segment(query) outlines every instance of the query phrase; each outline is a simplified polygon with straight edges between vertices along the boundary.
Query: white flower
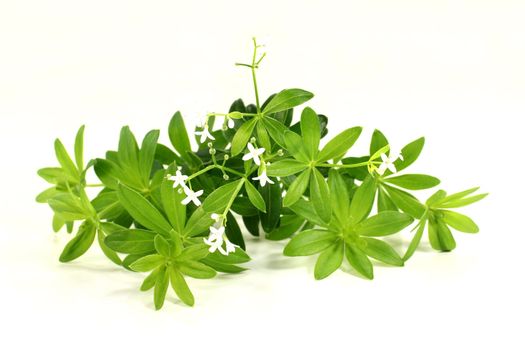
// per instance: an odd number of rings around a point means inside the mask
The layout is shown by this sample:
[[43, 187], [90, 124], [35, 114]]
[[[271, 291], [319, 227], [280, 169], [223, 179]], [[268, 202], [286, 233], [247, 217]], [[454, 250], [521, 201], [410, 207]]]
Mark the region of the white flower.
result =
[[223, 225], [218, 228], [212, 226], [211, 228], [210, 226], [210, 234], [208, 238], [209, 239], [203, 238], [203, 240], [206, 244], [210, 246], [209, 251], [210, 253], [214, 253], [218, 249], [220, 253], [224, 255], [228, 255], [228, 252], [222, 247], [224, 240], [224, 233], [225, 229]]
[[266, 183], [274, 184], [274, 181], [273, 181], [267, 176], [266, 171], [262, 171], [262, 173], [257, 177], [251, 178], [254, 180], [258, 180], [260, 183], [262, 187], [264, 187]]
[[243, 156], [242, 160], [245, 161], [252, 159], [255, 163], [258, 167], [261, 163], [261, 162], [259, 157], [265, 152], [265, 148], [256, 148], [250, 143], [247, 144], [247, 145], [249, 152]]
[[190, 204], [188, 203], [192, 202], [197, 206], [201, 206], [201, 201], [197, 198], [203, 194], [203, 190], [200, 190], [196, 192], [187, 187], [184, 187], [184, 191], [187, 197], [180, 202], [184, 205]]
[[188, 176], [187, 175], [183, 175], [180, 170], [181, 169], [180, 166], [176, 172], [176, 175], [172, 175], [168, 177], [169, 180], [174, 181], [173, 186], [173, 188], [175, 188], [179, 186], [184, 187], [185, 187], [185, 182], [188, 178]]
[[212, 214], [211, 215], [211, 219], [215, 221], [216, 222], [217, 222], [221, 219], [222, 215], [214, 213]]
[[207, 139], [214, 140], [215, 140], [214, 136], [210, 133], [207, 125], [204, 125], [202, 131], [197, 131], [196, 130], [195, 135], [199, 136], [200, 134], [200, 143], [204, 143]]
[[237, 246], [238, 248], [239, 246], [232, 243], [227, 239], [226, 240], [226, 255], [228, 255], [230, 253], [235, 252]]
[[228, 128], [234, 128], [235, 124], [234, 120], [230, 118], [226, 118], [228, 119], [227, 122]]
[[381, 158], [383, 162], [379, 167], [377, 170], [378, 174], [382, 176], [386, 171], [387, 169], [391, 171], [391, 172], [396, 174], [397, 170], [394, 163], [398, 158], [402, 160], [404, 160], [402, 155], [398, 154], [392, 154], [388, 157], [385, 153], [381, 154]]

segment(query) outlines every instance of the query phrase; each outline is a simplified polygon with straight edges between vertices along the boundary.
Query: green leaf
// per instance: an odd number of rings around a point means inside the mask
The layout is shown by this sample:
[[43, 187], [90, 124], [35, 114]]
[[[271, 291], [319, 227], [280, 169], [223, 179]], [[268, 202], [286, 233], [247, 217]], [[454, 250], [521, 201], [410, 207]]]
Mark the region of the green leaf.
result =
[[157, 280], [161, 274], [164, 275], [166, 269], [165, 266], [160, 266], [151, 272], [144, 280], [140, 288], [141, 291], [145, 291], [149, 290], [154, 287], [157, 281]]
[[269, 154], [271, 151], [272, 147], [269, 135], [263, 123], [257, 123], [256, 128], [257, 141], [259, 145], [263, 147]]
[[441, 211], [443, 217], [443, 221], [448, 225], [457, 230], [461, 232], [468, 233], [479, 233], [479, 228], [473, 220], [467, 216], [456, 212], [450, 211]]
[[335, 215], [339, 222], [346, 226], [349, 222], [350, 200], [345, 181], [337, 170], [331, 169], [329, 172], [329, 184], [331, 196], [331, 201], [332, 211]]
[[307, 91], [299, 89], [286, 89], [283, 90], [273, 97], [263, 110], [263, 113], [267, 115], [292, 108], [297, 106], [311, 99], [314, 95]]
[[316, 229], [312, 229], [310, 230], [302, 231], [291, 239], [284, 249], [284, 255], [289, 256], [306, 256], [315, 254], [324, 250], [334, 243], [338, 237], [336, 233], [331, 231]]
[[154, 239], [156, 235], [154, 232], [140, 229], [125, 229], [127, 230], [118, 231], [110, 234], [106, 237], [105, 242], [106, 245], [113, 250], [120, 253], [131, 254], [141, 254], [151, 252], [155, 250]]
[[284, 134], [284, 139], [286, 146], [286, 148], [291, 155], [298, 160], [305, 162], [308, 162], [308, 157], [303, 144], [303, 140], [300, 135], [294, 132], [286, 130]]
[[192, 260], [198, 261], [207, 257], [209, 253], [209, 246], [203, 243], [199, 243], [201, 244], [197, 244], [184, 248], [184, 250], [176, 258], [177, 261]]
[[156, 151], [157, 143], [160, 134], [159, 130], [151, 130], [145, 137], [138, 155], [139, 159], [139, 170], [145, 186], [148, 186], [151, 173]]
[[76, 179], [79, 177], [79, 172], [66, 150], [62, 143], [59, 139], [56, 139], [54, 144], [55, 148], [56, 157], [62, 168], [68, 175]]
[[102, 229], [98, 230], [97, 238], [99, 245], [105, 256], [113, 262], [118, 265], [122, 265], [122, 261], [118, 255], [118, 254], [107, 246], [104, 241], [107, 236], [106, 235]]
[[151, 254], [153, 255], [148, 255], [141, 258], [132, 263], [130, 267], [133, 271], [140, 272], [147, 272], [152, 270], [166, 263], [166, 259], [164, 256], [157, 254]]
[[421, 218], [425, 210], [425, 206], [416, 198], [412, 195], [404, 191], [394, 188], [390, 186], [385, 186], [386, 189], [392, 200], [399, 209], [415, 218]]
[[267, 168], [267, 175], [274, 177], [284, 177], [289, 176], [302, 171], [306, 169], [308, 165], [303, 162], [293, 159], [284, 159], [271, 164]]
[[320, 139], [320, 126], [319, 121], [317, 115], [314, 110], [307, 106], [303, 111], [301, 115], [301, 122], [300, 122], [302, 138], [308, 159], [312, 160], [316, 160], [319, 147]]
[[227, 224], [225, 228], [225, 233], [227, 237], [233, 244], [237, 245], [243, 249], [246, 249], [246, 247], [242, 233], [236, 219], [231, 212], [228, 212], [227, 217]]
[[261, 120], [270, 136], [280, 147], [286, 148], [286, 146], [284, 138], [284, 134], [287, 129], [285, 125], [271, 117], [267, 116]]
[[439, 221], [430, 221], [428, 229], [429, 238], [432, 248], [442, 251], [450, 251], [456, 248], [456, 243], [449, 228], [443, 222]]
[[446, 200], [448, 199], [443, 200], [443, 202], [440, 206], [440, 208], [458, 208], [466, 206], [472, 204], [481, 200], [485, 198], [489, 194], [479, 194], [479, 195], [453, 200]]
[[266, 205], [263, 198], [259, 192], [249, 181], [245, 181], [245, 188], [248, 195], [248, 197], [251, 203], [259, 210], [263, 212], [266, 212]]
[[209, 213], [205, 212], [202, 207], [198, 207], [193, 213], [188, 220], [186, 226], [184, 230], [183, 236], [192, 237], [200, 234], [208, 230], [213, 223], [214, 222], [211, 218]]
[[75, 237], [71, 240], [68, 243], [65, 247], [59, 258], [59, 262], [68, 262], [73, 260], [83, 255], [89, 248], [92, 244], [94, 240], [96, 232], [96, 228], [90, 221], [86, 221], [81, 224]]
[[169, 284], [169, 276], [168, 269], [164, 269], [159, 275], [156, 280], [154, 292], [154, 299], [155, 309], [157, 310], [161, 309], [164, 303], [167, 291]]
[[310, 191], [311, 201], [313, 204], [315, 210], [321, 219], [326, 222], [330, 222], [332, 209], [331, 204], [330, 193], [327, 182], [321, 173], [316, 168], [312, 168], [313, 173], [310, 179]]
[[383, 180], [387, 182], [396, 186], [411, 190], [419, 190], [428, 189], [436, 186], [440, 184], [440, 180], [432, 176], [419, 174], [409, 174], [393, 177], [388, 177]]
[[184, 121], [180, 112], [178, 110], [174, 115], [170, 121], [168, 129], [169, 138], [173, 146], [180, 156], [187, 159], [188, 152], [191, 152], [191, 146], [190, 142], [185, 125]]
[[266, 239], [276, 241], [285, 239], [290, 237], [300, 229], [303, 225], [305, 221], [302, 217], [293, 214], [291, 215], [285, 215], [281, 218], [280, 225], [272, 231], [266, 234]]
[[133, 134], [127, 125], [121, 129], [119, 142], [118, 149], [118, 157], [119, 163], [122, 167], [128, 171], [130, 176], [140, 178], [138, 158], [138, 147], [137, 142]]
[[154, 239], [154, 246], [156, 251], [160, 254], [166, 257], [170, 257], [171, 255], [171, 249], [170, 245], [166, 239], [160, 235], [156, 235]]
[[181, 262], [177, 265], [179, 270], [182, 274], [198, 279], [207, 279], [214, 278], [217, 274], [215, 270], [208, 266], [196, 261], [186, 260]]
[[362, 127], [354, 127], [345, 130], [336, 136], [326, 144], [320, 152], [317, 161], [320, 163], [325, 162], [331, 159], [337, 159], [342, 158], [355, 143], [359, 137], [362, 131]]
[[314, 273], [315, 279], [320, 280], [326, 278], [340, 267], [342, 263], [344, 255], [344, 245], [343, 241], [338, 241], [333, 244], [322, 252], [319, 256], [316, 263]]
[[[373, 133], [371, 140], [370, 147], [369, 152], [370, 150], [370, 155], [376, 154], [376, 152], [377, 152], [389, 144], [388, 140], [382, 132], [376, 129]], [[388, 156], [389, 152], [389, 151], [385, 152]]]
[[397, 266], [403, 266], [404, 262], [397, 252], [389, 245], [383, 241], [378, 239], [370, 238], [364, 238], [365, 243], [366, 241], [366, 246], [363, 250], [365, 254], [377, 260], [390, 265]]
[[186, 206], [181, 203], [185, 196], [184, 192], [180, 194], [178, 190], [173, 188], [173, 183], [164, 178], [161, 188], [161, 196], [162, 204], [165, 213], [168, 219], [171, 224], [178, 232], [182, 233], [184, 229], [185, 225], [186, 217]]
[[415, 162], [418, 158], [423, 148], [425, 142], [425, 138], [421, 137], [405, 146], [401, 151], [401, 156], [402, 154], [403, 159], [399, 158], [394, 163], [397, 171], [399, 172], [406, 168]]
[[398, 232], [410, 225], [413, 221], [412, 217], [406, 214], [395, 211], [384, 211], [363, 221], [354, 228], [358, 234], [364, 236], [377, 237], [390, 235]]
[[204, 201], [202, 207], [207, 213], [223, 213], [226, 208], [232, 197], [236, 196], [244, 182], [244, 179], [240, 179], [229, 183], [218, 188], [209, 195]]
[[350, 217], [353, 223], [356, 224], [360, 222], [368, 216], [371, 211], [375, 199], [375, 195], [377, 187], [376, 180], [370, 175], [368, 175], [356, 191], [353, 197], [350, 207]]
[[267, 184], [259, 189], [260, 192], [266, 204], [266, 212], [260, 212], [259, 214], [262, 226], [265, 232], [271, 232], [278, 225], [280, 218], [281, 214], [282, 202], [282, 193], [279, 182], [275, 182], [275, 184]]
[[427, 199], [426, 204], [428, 207], [432, 207], [442, 201], [447, 195], [447, 193], [443, 190], [438, 190], [431, 196]]
[[85, 127], [83, 124], [79, 129], [76, 135], [75, 140], [74, 148], [76, 164], [79, 172], [82, 172], [84, 168], [83, 150], [84, 142], [84, 131]]
[[173, 268], [169, 269], [170, 275], [171, 284], [173, 289], [179, 298], [186, 304], [190, 306], [194, 306], [194, 297], [185, 280], [183, 276], [180, 272]]
[[232, 156], [236, 156], [244, 150], [251, 136], [258, 121], [256, 118], [252, 118], [252, 119], [244, 123], [237, 131], [232, 140], [231, 144], [231, 152]]
[[406, 262], [414, 253], [419, 245], [420, 242], [425, 229], [426, 222], [426, 218], [423, 218], [418, 224], [416, 233], [413, 238], [408, 248], [403, 257], [403, 260]]
[[372, 264], [366, 254], [358, 248], [350, 244], [345, 244], [345, 254], [348, 261], [353, 268], [359, 273], [365, 277], [369, 279], [373, 279], [374, 277], [373, 272], [373, 268]]
[[39, 176], [49, 183], [53, 184], [57, 184], [62, 183], [67, 181], [71, 184], [75, 184], [79, 182], [79, 179], [65, 172], [62, 168], [54, 167], [43, 168], [38, 170], [37, 173]]
[[444, 196], [440, 196], [441, 201], [436, 201], [436, 202], [432, 204], [436, 204], [442, 202], [457, 201], [455, 200], [461, 199], [477, 191], [481, 187], [476, 187], [463, 191], [447, 196], [445, 191], [443, 191]]
[[378, 200], [377, 204], [378, 208], [378, 212], [389, 211], [398, 211], [397, 207], [392, 200], [388, 195], [385, 190], [381, 187], [379, 187], [378, 190]]
[[311, 170], [312, 169], [308, 168], [300, 174], [292, 183], [288, 189], [285, 196], [283, 200], [283, 207], [289, 207], [296, 203], [302, 196], [306, 190], [308, 186], [310, 178]]
[[317, 214], [314, 209], [312, 203], [301, 198], [293, 204], [290, 208], [293, 212], [302, 217], [306, 220], [320, 226], [325, 227], [327, 226], [327, 223], [322, 220]]
[[36, 200], [39, 203], [47, 203], [49, 199], [51, 199], [58, 195], [59, 195], [64, 192], [58, 191], [56, 187], [52, 187], [43, 191], [39, 194], [37, 195]]
[[159, 233], [162, 233], [167, 236], [170, 236], [170, 232], [172, 228], [168, 221], [164, 217], [152, 204], [139, 193], [123, 185], [119, 185], [118, 190], [118, 197], [124, 207], [135, 220], [145, 227]]

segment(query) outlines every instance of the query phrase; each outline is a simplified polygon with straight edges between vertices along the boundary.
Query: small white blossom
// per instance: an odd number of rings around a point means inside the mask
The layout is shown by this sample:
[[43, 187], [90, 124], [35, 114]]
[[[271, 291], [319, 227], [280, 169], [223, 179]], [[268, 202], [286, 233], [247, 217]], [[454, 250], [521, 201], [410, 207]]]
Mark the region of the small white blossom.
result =
[[243, 156], [242, 160], [245, 161], [252, 159], [255, 163], [257, 166], [261, 165], [260, 156], [261, 155], [265, 152], [265, 148], [256, 148], [250, 143], [247, 145], [249, 152]]
[[226, 240], [226, 254], [227, 256], [230, 252], [231, 253], [235, 252], [236, 248], [239, 247], [239, 246], [232, 243], [227, 239]]
[[210, 133], [207, 125], [204, 125], [202, 131], [197, 131], [196, 130], [195, 135], [200, 136], [200, 143], [204, 143], [207, 139], [214, 140], [215, 140], [214, 136]]
[[228, 118], [227, 123], [228, 128], [234, 128], [235, 124], [234, 120], [230, 118]]
[[190, 204], [188, 203], [192, 202], [197, 206], [201, 206], [201, 201], [197, 198], [203, 194], [203, 190], [200, 190], [196, 192], [187, 187], [184, 187], [184, 191], [187, 197], [180, 202], [184, 205]]
[[172, 175], [168, 177], [169, 180], [174, 181], [173, 186], [173, 188], [175, 188], [179, 186], [184, 187], [185, 187], [185, 182], [188, 178], [188, 176], [181, 173], [180, 166], [173, 177], [173, 175]]
[[218, 222], [221, 218], [222, 216], [219, 214], [214, 213], [212, 214], [211, 215], [211, 219], [215, 221], [216, 222]]
[[221, 226], [217, 228], [213, 226], [211, 227], [210, 228], [210, 234], [208, 238], [203, 238], [203, 240], [206, 244], [210, 246], [209, 251], [210, 253], [214, 253], [218, 249], [220, 253], [224, 255], [228, 255], [229, 253], [222, 247], [224, 240], [224, 234], [225, 230], [224, 226]]
[[393, 173], [397, 173], [397, 170], [394, 163], [398, 158], [402, 160], [404, 160], [402, 155], [398, 154], [392, 154], [388, 157], [385, 153], [381, 154], [382, 163], [377, 169], [378, 174], [382, 176], [387, 171], [385, 170], [389, 170]]
[[256, 180], [258, 180], [260, 183], [263, 188], [266, 184], [267, 183], [274, 184], [274, 181], [273, 181], [267, 176], [266, 171], [262, 171], [262, 173], [258, 176], [251, 179]]

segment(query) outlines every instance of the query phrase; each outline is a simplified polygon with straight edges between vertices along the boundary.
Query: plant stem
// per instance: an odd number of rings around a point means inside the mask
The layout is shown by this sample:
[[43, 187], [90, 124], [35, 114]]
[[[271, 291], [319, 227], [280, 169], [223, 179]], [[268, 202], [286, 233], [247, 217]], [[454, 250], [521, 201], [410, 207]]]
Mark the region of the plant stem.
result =
[[256, 101], [257, 113], [260, 114], [261, 112], [259, 99], [257, 82], [256, 77], [256, 61], [257, 47], [256, 40], [257, 39], [253, 38], [254, 48], [251, 69], [254, 88]]
[[237, 197], [237, 196], [240, 191], [246, 180], [245, 178], [242, 178], [236, 188], [234, 192], [230, 198], [228, 203], [223, 213], [222, 212], [222, 217], [225, 218], [231, 207], [234, 201]]

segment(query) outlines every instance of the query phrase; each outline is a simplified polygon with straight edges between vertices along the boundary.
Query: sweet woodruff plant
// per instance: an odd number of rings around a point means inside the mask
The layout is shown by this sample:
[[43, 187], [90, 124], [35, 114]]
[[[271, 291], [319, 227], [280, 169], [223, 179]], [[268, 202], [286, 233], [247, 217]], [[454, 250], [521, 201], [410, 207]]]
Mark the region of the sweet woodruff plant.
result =
[[[246, 105], [241, 99], [234, 101], [227, 113], [208, 113], [194, 132], [198, 148], [193, 150], [181, 113], [175, 113], [168, 126], [170, 146], [158, 143], [159, 130], [149, 131], [140, 144], [127, 126], [122, 128], [117, 149], [106, 152], [105, 157], [84, 162], [83, 151], [84, 126], [77, 132], [72, 158], [59, 139], [54, 142], [59, 166], [40, 169], [37, 173], [53, 186], [37, 195], [37, 202], [49, 204], [54, 213], [52, 225], [56, 233], [64, 227], [70, 233], [77, 231], [60, 256], [60, 262], [69, 262], [82, 256], [96, 241], [108, 259], [128, 270], [147, 273], [140, 290], [153, 290], [155, 308], [162, 308], [169, 285], [186, 305], [194, 305], [194, 298], [185, 278], [213, 278], [219, 273], [235, 274], [246, 270], [241, 266], [249, 260], [239, 221], [254, 236], [264, 235], [269, 240], [289, 240], [284, 250], [286, 257], [318, 255], [314, 274], [316, 279], [326, 278], [340, 267], [345, 259], [353, 269], [366, 278], [373, 279], [373, 260], [396, 266], [403, 266], [416, 250], [426, 230], [430, 244], [437, 251], [451, 251], [457, 246], [451, 230], [469, 233], [478, 233], [478, 227], [471, 219], [454, 210], [481, 200], [487, 194], [476, 194], [478, 187], [450, 195], [440, 189], [423, 202], [409, 192], [433, 188], [441, 183], [436, 177], [419, 174], [399, 174], [416, 161], [424, 146], [424, 137], [411, 142], [394, 155], [386, 137], [377, 130], [373, 133], [368, 154], [360, 157], [347, 155], [362, 132], [362, 127], [352, 127], [341, 132], [321, 147], [319, 142], [327, 133], [327, 117], [308, 107], [303, 108], [298, 119], [294, 117], [295, 108], [310, 100], [314, 94], [300, 89], [285, 89], [260, 103], [255, 72], [265, 56], [255, 39], [252, 62], [236, 64], [251, 69], [256, 103]], [[398, 233], [413, 224], [413, 237], [406, 251], [401, 254], [380, 238]], [[93, 169], [101, 184], [87, 184], [86, 173]], [[87, 187], [101, 187], [100, 192], [92, 199], [87, 194]]]

